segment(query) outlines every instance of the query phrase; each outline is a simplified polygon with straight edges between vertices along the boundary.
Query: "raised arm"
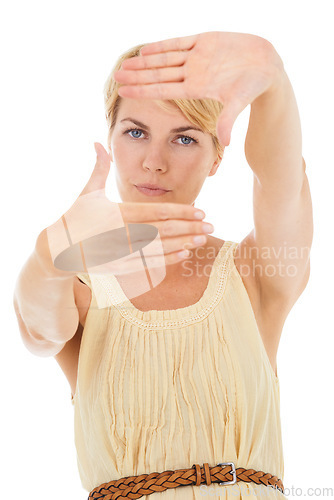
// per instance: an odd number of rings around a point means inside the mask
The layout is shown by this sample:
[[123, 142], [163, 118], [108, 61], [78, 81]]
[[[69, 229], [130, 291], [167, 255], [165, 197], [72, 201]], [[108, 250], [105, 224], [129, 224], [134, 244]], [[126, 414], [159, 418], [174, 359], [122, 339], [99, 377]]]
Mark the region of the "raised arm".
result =
[[253, 201], [254, 213], [254, 229], [249, 238], [249, 245], [255, 248], [254, 257], [258, 266], [258, 275], [263, 302], [281, 301], [289, 310], [307, 284], [310, 272], [310, 251], [313, 235], [313, 226], [312, 203], [305, 162], [302, 156], [302, 140], [301, 127], [296, 100], [291, 84], [284, 70], [281, 70], [271, 88], [252, 102], [249, 124], [245, 144], [246, 158], [254, 173]]

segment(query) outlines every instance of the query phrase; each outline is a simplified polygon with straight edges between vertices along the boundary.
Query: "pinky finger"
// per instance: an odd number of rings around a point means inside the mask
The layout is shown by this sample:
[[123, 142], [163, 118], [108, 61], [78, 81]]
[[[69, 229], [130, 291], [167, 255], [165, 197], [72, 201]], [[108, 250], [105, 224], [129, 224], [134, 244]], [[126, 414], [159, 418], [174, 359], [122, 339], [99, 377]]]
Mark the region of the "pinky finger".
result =
[[183, 98], [187, 99], [189, 97], [185, 91], [183, 82], [168, 82], [170, 83], [157, 84], [135, 85], [123, 85], [118, 89], [118, 93], [121, 97], [137, 99], [143, 98], [154, 99], [172, 99]]
[[186, 249], [185, 249], [181, 251], [180, 251], [177, 253], [178, 257], [183, 258], [185, 258], [189, 256], [190, 255], [190, 251]]
[[189, 250], [181, 250], [183, 251], [173, 252], [169, 253], [164, 255], [165, 264], [166, 266], [175, 264], [180, 262], [189, 256], [190, 254]]
[[163, 40], [164, 41], [154, 42], [146, 45], [142, 47], [140, 51], [142, 55], [158, 53], [169, 51], [180, 50], [187, 50], [191, 49], [194, 45], [197, 39], [198, 35], [190, 35], [192, 36], [181, 37]]

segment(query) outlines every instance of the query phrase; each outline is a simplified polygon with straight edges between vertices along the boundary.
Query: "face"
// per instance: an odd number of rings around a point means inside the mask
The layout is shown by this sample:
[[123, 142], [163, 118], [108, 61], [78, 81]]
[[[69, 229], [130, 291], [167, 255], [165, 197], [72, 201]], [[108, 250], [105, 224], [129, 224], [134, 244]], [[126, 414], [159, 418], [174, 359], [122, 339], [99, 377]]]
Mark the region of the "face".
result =
[[[207, 176], [214, 175], [220, 163], [210, 134], [196, 128], [177, 107], [167, 111], [159, 107], [157, 103], [148, 99], [132, 99], [122, 98], [120, 104], [115, 125], [111, 139], [111, 156], [116, 168], [116, 181], [120, 196], [123, 202], [170, 202], [194, 205], [196, 199]], [[139, 190], [136, 186], [140, 184], [154, 184], [169, 191]]]

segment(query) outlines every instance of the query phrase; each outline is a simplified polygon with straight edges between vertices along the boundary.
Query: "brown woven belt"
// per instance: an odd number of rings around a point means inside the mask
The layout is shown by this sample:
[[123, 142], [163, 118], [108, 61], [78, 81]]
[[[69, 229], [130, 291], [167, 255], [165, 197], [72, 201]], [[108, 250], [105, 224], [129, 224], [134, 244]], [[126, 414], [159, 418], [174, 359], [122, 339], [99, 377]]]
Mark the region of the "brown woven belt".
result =
[[240, 467], [236, 469], [233, 462], [225, 462], [209, 468], [208, 463], [204, 463], [202, 468], [196, 463], [189, 469], [168, 470], [161, 473], [154, 472], [149, 474], [144, 474], [137, 476], [131, 476], [125, 477], [102, 484], [91, 491], [87, 500], [115, 500], [121, 498], [126, 498], [137, 499], [145, 495], [149, 495], [156, 492], [161, 492], [167, 489], [181, 486], [194, 485], [198, 486], [203, 483], [209, 486], [212, 482], [221, 485], [235, 484], [237, 481], [252, 482], [279, 489], [283, 494], [284, 490], [282, 481], [275, 476], [271, 474]]

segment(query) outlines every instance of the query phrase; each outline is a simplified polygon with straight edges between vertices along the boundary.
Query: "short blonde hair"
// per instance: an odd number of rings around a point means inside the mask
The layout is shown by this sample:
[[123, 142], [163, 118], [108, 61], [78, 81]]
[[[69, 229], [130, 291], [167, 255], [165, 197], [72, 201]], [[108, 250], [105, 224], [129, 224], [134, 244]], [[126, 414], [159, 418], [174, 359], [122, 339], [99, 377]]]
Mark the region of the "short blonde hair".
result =
[[[223, 104], [213, 99], [172, 99], [170, 100], [155, 100], [161, 107], [166, 109], [177, 106], [190, 122], [200, 127], [203, 131], [211, 134], [217, 153], [217, 157], [221, 160], [224, 152], [224, 148], [219, 141], [216, 132], [216, 126], [217, 120], [223, 108]], [[131, 48], [121, 55], [116, 62], [104, 85], [104, 96], [105, 114], [108, 126], [108, 138], [107, 140], [109, 149], [111, 149], [111, 137], [116, 120], [121, 98], [118, 94], [118, 90], [121, 84], [115, 81], [113, 77], [114, 73], [120, 69], [124, 60], [140, 55], [140, 50], [145, 44], [141, 44]]]

